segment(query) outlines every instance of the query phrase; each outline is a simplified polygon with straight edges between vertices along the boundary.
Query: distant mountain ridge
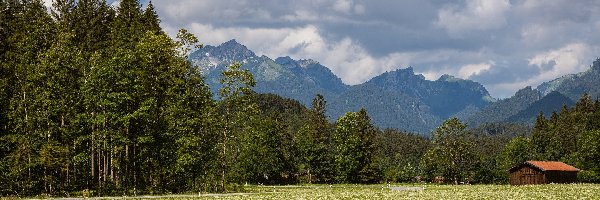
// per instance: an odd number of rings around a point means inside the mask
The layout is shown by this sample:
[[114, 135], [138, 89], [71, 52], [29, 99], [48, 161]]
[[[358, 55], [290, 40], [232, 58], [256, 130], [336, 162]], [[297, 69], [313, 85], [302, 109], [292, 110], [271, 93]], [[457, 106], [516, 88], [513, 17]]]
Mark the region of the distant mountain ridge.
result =
[[190, 61], [200, 68], [213, 93], [218, 94], [220, 74], [229, 65], [235, 62], [243, 63], [243, 67], [253, 73], [257, 84], [254, 90], [260, 93], [271, 93], [297, 100], [308, 107], [316, 94], [322, 94], [328, 102], [327, 114], [332, 121], [349, 111], [356, 111], [362, 108], [366, 108], [376, 126], [383, 128], [391, 128], [427, 134], [448, 117], [459, 117], [471, 127], [487, 123], [504, 122], [532, 123], [534, 118], [541, 111], [548, 115], [554, 111], [559, 111], [563, 105], [571, 106], [586, 92], [594, 98], [600, 97], [600, 59], [595, 60], [589, 70], [576, 74], [567, 75], [542, 84], [536, 88], [526, 87], [518, 91], [512, 97], [497, 101], [491, 97], [485, 87], [479, 83], [469, 80], [465, 80], [445, 74], [435, 81], [426, 80], [423, 75], [415, 74], [412, 67], [386, 72], [358, 85], [346, 85], [328, 68], [313, 60], [308, 59], [296, 60], [289, 57], [279, 57], [274, 60], [266, 56], [258, 56], [246, 47], [233, 39], [218, 46], [207, 46], [190, 54]]
[[596, 98], [600, 97], [600, 57], [593, 62], [593, 63], [588, 70], [575, 74], [571, 74], [563, 76], [548, 82], [543, 83], [536, 88], [544, 95], [546, 95], [554, 91], [557, 91], [561, 93], [575, 101], [579, 100], [579, 99], [584, 93], [588, 93], [591, 97]]
[[326, 67], [311, 59], [295, 60], [289, 57], [281, 57], [274, 60], [265, 56], [258, 56], [246, 47], [233, 39], [218, 46], [212, 46], [208, 45], [190, 54], [190, 62], [199, 67], [213, 93], [217, 94], [220, 85], [219, 81], [221, 72], [229, 65], [237, 61], [243, 64], [242, 68], [250, 70], [254, 75], [258, 85], [253, 89], [260, 93], [271, 93], [298, 100], [305, 105], [309, 105], [316, 94], [322, 94], [329, 103], [328, 114], [332, 121], [347, 112], [365, 108], [369, 111], [374, 123], [381, 128], [394, 128], [426, 134], [438, 125], [442, 121], [451, 116], [460, 115], [484, 108], [493, 100], [486, 89], [480, 84], [469, 80], [465, 80], [445, 75], [434, 81], [427, 80], [421, 75], [416, 75], [411, 67], [384, 73], [362, 84], [350, 86], [345, 84]]
[[513, 96], [509, 98], [501, 100], [491, 104], [486, 108], [464, 118], [470, 126], [480, 125], [484, 123], [505, 122], [533, 123], [535, 117], [542, 111], [547, 117], [553, 112], [557, 112], [561, 110], [563, 106], [571, 107], [586, 93], [595, 99], [600, 97], [600, 59], [596, 59], [588, 70], [575, 74], [569, 74], [541, 84], [534, 89], [527, 87], [520, 90]]
[[212, 91], [216, 95], [220, 86], [221, 73], [228, 66], [236, 62], [243, 64], [243, 68], [252, 72], [257, 83], [255, 90], [260, 93], [274, 93], [289, 98], [295, 99], [306, 105], [309, 105], [316, 93], [323, 94], [326, 98], [330, 98], [344, 91], [348, 88], [344, 83], [327, 68], [312, 60], [301, 60], [297, 61], [287, 57], [283, 57], [273, 60], [265, 56], [258, 56], [243, 45], [234, 40], [231, 40], [215, 47], [208, 45], [190, 54], [190, 61], [195, 65], [199, 67]]

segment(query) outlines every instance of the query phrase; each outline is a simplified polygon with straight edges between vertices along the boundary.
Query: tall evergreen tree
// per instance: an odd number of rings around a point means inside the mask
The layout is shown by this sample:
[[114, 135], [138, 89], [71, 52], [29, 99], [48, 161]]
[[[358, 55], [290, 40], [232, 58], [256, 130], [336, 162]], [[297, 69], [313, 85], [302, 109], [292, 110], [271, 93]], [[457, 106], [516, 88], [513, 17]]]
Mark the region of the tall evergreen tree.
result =
[[143, 19], [144, 27], [146, 27], [146, 30], [149, 31], [156, 33], [160, 33], [163, 31], [160, 27], [160, 21], [158, 16], [152, 3], [152, 1], [149, 1], [147, 6], [143, 13]]
[[[83, 61], [81, 54], [72, 41], [72, 36], [68, 33], [60, 33], [52, 46], [48, 51], [41, 55], [39, 67], [37, 67], [38, 75], [32, 80], [35, 85], [33, 92], [36, 97], [32, 103], [32, 106], [38, 108], [41, 120], [37, 123], [45, 124], [41, 128], [44, 130], [46, 143], [41, 149], [47, 153], [39, 155], [44, 162], [45, 176], [45, 181], [48, 186], [48, 192], [52, 193], [53, 188], [62, 189], [56, 186], [59, 183], [65, 183], [68, 176], [70, 163], [70, 154], [77, 129], [74, 124], [75, 118], [78, 112], [79, 101], [78, 100], [80, 85], [79, 79], [80, 75], [77, 68]], [[62, 187], [67, 185], [61, 184]]]
[[532, 133], [532, 143], [534, 150], [537, 159], [543, 159], [545, 158], [546, 150], [549, 144], [550, 136], [550, 131], [549, 122], [544, 116], [542, 112], [540, 112], [537, 117], [534, 126]]
[[298, 163], [301, 173], [306, 174], [308, 183], [317, 182], [331, 182], [333, 178], [333, 163], [331, 162], [333, 159], [331, 140], [331, 135], [332, 129], [325, 115], [326, 107], [326, 102], [323, 96], [318, 93], [312, 102], [312, 109], [309, 111], [307, 123], [300, 129], [296, 135], [296, 145], [298, 149], [299, 157], [299, 163]]
[[121, 0], [119, 6], [117, 10], [116, 15], [111, 33], [111, 38], [113, 45], [125, 48], [132, 49], [136, 43], [146, 30], [144, 26], [143, 14], [139, 0]]
[[40, 148], [44, 143], [46, 129], [39, 122], [45, 122], [41, 109], [33, 106], [34, 102], [42, 100], [34, 92], [36, 85], [33, 81], [37, 79], [36, 69], [39, 65], [38, 55], [47, 50], [52, 42], [56, 31], [53, 28], [53, 21], [42, 2], [36, 0], [32, 1], [9, 1], [9, 14], [12, 19], [9, 26], [11, 31], [7, 39], [8, 50], [5, 54], [5, 65], [12, 74], [9, 78], [11, 86], [10, 97], [7, 115], [9, 121], [6, 126], [10, 129], [11, 134], [4, 137], [11, 145], [8, 163], [10, 163], [9, 175], [14, 187], [20, 189], [26, 193], [37, 193], [45, 190], [43, 181], [44, 173], [43, 166], [40, 160]]

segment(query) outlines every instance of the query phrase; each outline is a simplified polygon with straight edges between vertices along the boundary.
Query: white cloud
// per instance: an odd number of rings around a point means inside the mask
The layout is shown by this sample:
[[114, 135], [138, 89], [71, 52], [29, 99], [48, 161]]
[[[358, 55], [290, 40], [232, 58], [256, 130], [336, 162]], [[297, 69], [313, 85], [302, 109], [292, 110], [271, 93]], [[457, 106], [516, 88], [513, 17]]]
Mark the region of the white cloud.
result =
[[234, 38], [255, 52], [259, 55], [265, 54], [271, 58], [275, 58], [288, 55], [298, 59], [308, 58], [316, 60], [328, 67], [347, 84], [359, 84], [385, 71], [391, 70], [399, 64], [407, 64], [409, 55], [405, 54], [393, 54], [383, 58], [375, 58], [366, 51], [365, 49], [349, 38], [344, 38], [339, 41], [329, 41], [323, 37], [316, 26], [309, 25], [304, 27], [271, 29], [267, 28], [216, 28], [210, 25], [196, 24], [191, 24], [190, 31], [198, 35], [201, 41], [208, 44], [216, 45]]
[[435, 24], [440, 27], [446, 29], [449, 34], [454, 37], [462, 37], [464, 33], [477, 30], [488, 30], [500, 28], [507, 24], [505, 13], [510, 10], [511, 5], [509, 0], [466, 0], [467, 4], [465, 8], [460, 8], [455, 6], [451, 6], [443, 8], [438, 12], [438, 18]]
[[424, 77], [428, 80], [435, 80], [439, 79], [442, 75], [447, 74], [455, 74], [455, 70], [454, 70], [448, 66], [440, 66], [440, 67], [434, 70], [428, 70], [422, 73]]
[[193, 31], [204, 44], [216, 45], [234, 38], [259, 54], [264, 54], [272, 58], [289, 55], [296, 59], [309, 58], [316, 60], [328, 67], [346, 83], [357, 84], [386, 71], [413, 66], [416, 73], [423, 73], [428, 80], [435, 80], [444, 73], [463, 78], [471, 78], [482, 83], [496, 97], [510, 96], [517, 90], [527, 85], [536, 86], [540, 83], [566, 74], [583, 71], [592, 60], [600, 55], [600, 16], [597, 11], [600, 5], [597, 0], [572, 1], [568, 0], [545, 1], [539, 0], [465, 0], [440, 2], [436, 0], [381, 0], [375, 1], [353, 0], [307, 0], [287, 1], [267, 0], [261, 1], [239, 0], [180, 0], [176, 1], [158, 0], [153, 2], [161, 18], [163, 28], [173, 36], [180, 27]]
[[[572, 43], [561, 48], [538, 54], [529, 59], [529, 66], [538, 68], [541, 72], [539, 75], [531, 79], [530, 82], [539, 84], [540, 82], [551, 80], [562, 75], [576, 73], [588, 69], [586, 63], [589, 63], [588, 56], [588, 52], [589, 46], [582, 43]], [[549, 69], [547, 69], [546, 65], [554, 65]]]
[[334, 3], [333, 8], [335, 11], [342, 12], [348, 14], [352, 11], [353, 4], [352, 0], [338, 0]]
[[49, 8], [52, 7], [53, 1], [54, 0], [43, 0], [45, 6]]
[[459, 69], [458, 74], [460, 78], [467, 79], [471, 77], [472, 76], [477, 75], [481, 73], [490, 69], [493, 63], [494, 62], [490, 62], [490, 63], [468, 64], [463, 66]]
[[298, 10], [291, 14], [285, 15], [281, 18], [291, 22], [304, 21], [314, 21], [319, 20], [319, 16], [318, 14], [311, 11], [305, 10]]
[[516, 91], [527, 86], [531, 86], [535, 87], [544, 82], [550, 81], [563, 75], [576, 73], [587, 70], [590, 62], [589, 59], [592, 47], [582, 43], [572, 43], [560, 48], [537, 54], [528, 60], [529, 64], [528, 67], [532, 67], [539, 71], [539, 74], [522, 78], [518, 80], [510, 82], [505, 82], [496, 84], [486, 85], [486, 87], [489, 91], [493, 91], [500, 94], [505, 94], [499, 97], [507, 97], [512, 95]]
[[336, 0], [334, 4], [332, 6], [333, 10], [339, 12], [346, 14], [362, 14], [366, 11], [364, 5], [354, 2], [356, 1], [350, 0]]
[[354, 6], [354, 12], [357, 14], [364, 14], [366, 10], [365, 6], [360, 4], [358, 4]]

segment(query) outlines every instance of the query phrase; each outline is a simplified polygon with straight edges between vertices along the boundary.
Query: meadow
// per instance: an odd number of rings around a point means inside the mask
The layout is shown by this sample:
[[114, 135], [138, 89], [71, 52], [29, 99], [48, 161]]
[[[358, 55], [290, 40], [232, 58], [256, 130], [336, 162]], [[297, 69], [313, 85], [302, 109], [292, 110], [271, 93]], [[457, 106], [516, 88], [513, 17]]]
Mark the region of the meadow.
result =
[[171, 197], [175, 199], [212, 199], [216, 198], [221, 199], [600, 199], [600, 184], [550, 184], [546, 185], [531, 185], [521, 186], [499, 185], [401, 185], [397, 186], [379, 185], [336, 185], [332, 186], [326, 185], [292, 186], [248, 186], [244, 187], [245, 193], [241, 193], [230, 195], [209, 195], [197, 197], [189, 196]]

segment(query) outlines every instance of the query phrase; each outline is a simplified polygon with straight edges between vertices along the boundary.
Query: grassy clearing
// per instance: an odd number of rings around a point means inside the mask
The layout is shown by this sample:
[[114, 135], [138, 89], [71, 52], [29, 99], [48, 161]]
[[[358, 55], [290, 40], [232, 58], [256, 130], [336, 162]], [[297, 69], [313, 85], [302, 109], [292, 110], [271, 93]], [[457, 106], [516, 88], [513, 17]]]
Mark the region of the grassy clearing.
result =
[[[600, 199], [600, 184], [552, 184], [548, 185], [513, 186], [505, 185], [408, 185], [399, 187], [411, 187], [407, 190], [392, 190], [385, 185], [337, 185], [332, 187], [325, 185], [303, 186], [299, 187], [295, 186], [281, 186], [277, 187], [269, 186], [252, 186], [246, 187], [246, 191], [253, 194], [229, 196], [221, 196], [215, 197], [211, 196], [199, 197], [205, 199], [212, 199], [216, 198], [223, 199]], [[422, 187], [425, 190], [415, 190], [415, 188]]]
[[533, 185], [521, 186], [499, 185], [390, 185], [335, 185], [331, 186], [327, 185], [280, 186], [244, 186], [244, 193], [212, 194], [186, 194], [176, 195], [154, 196], [120, 197], [97, 197], [92, 199], [312, 199], [429, 199], [435, 200], [442, 199], [600, 199], [600, 184], [551, 184], [547, 185]]

